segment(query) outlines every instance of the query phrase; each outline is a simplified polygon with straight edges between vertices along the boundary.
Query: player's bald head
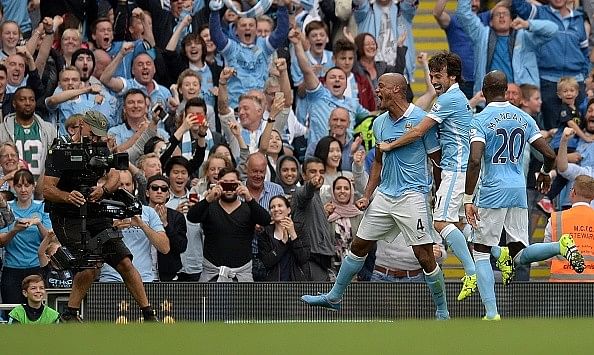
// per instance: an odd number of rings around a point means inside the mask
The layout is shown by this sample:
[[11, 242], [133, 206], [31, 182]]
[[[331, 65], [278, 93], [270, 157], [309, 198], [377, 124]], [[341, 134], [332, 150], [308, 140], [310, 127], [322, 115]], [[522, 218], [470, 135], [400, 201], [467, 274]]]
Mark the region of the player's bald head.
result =
[[386, 85], [397, 87], [406, 90], [407, 83], [406, 80], [402, 74], [396, 73], [386, 73], [381, 76], [379, 80], [383, 81]]
[[504, 73], [500, 71], [495, 70], [488, 73], [484, 78], [483, 82], [482, 91], [488, 103], [495, 100], [493, 99], [505, 98], [505, 94], [507, 90], [507, 81], [506, 77]]

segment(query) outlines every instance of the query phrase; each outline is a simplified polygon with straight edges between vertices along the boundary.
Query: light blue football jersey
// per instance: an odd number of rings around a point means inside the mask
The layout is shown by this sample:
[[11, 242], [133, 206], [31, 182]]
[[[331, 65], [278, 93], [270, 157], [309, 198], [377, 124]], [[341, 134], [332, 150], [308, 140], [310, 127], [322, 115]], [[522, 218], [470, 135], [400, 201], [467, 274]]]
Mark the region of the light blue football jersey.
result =
[[508, 102], [490, 102], [481, 113], [475, 115], [470, 132], [471, 142], [483, 142], [485, 146], [483, 158], [483, 168], [476, 206], [484, 208], [527, 208], [526, 182], [523, 170], [523, 157], [525, 143], [531, 143], [541, 137], [540, 131], [532, 117]]
[[[437, 127], [434, 126], [423, 138], [412, 143], [383, 153], [382, 160], [383, 164], [380, 183], [378, 190], [384, 194], [396, 198], [408, 191], [415, 191], [428, 194], [431, 184], [430, 173], [427, 155], [439, 150], [440, 146], [437, 137]], [[377, 142], [391, 142], [402, 136], [409, 130], [420, 122], [426, 116], [426, 112], [411, 103], [401, 118], [393, 120], [388, 112], [383, 113], [374, 120], [373, 127], [373, 132]]]
[[460, 89], [457, 83], [449, 88], [446, 92], [439, 96], [428, 115], [430, 117], [439, 123], [439, 138], [442, 152], [442, 156], [440, 165], [442, 170], [462, 172], [466, 172], [469, 153], [469, 133], [471, 122], [473, 117], [471, 108], [465, 95]]

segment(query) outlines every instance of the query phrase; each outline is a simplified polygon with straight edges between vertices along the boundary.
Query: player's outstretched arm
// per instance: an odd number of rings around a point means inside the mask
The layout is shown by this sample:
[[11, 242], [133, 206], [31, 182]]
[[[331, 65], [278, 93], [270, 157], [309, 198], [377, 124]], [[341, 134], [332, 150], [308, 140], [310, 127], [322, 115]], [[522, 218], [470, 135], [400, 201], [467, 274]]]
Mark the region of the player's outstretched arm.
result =
[[428, 116], [426, 116], [419, 124], [413, 127], [402, 136], [396, 140], [392, 142], [388, 143], [383, 142], [377, 146], [383, 152], [390, 151], [394, 149], [411, 143], [423, 137], [437, 122]]

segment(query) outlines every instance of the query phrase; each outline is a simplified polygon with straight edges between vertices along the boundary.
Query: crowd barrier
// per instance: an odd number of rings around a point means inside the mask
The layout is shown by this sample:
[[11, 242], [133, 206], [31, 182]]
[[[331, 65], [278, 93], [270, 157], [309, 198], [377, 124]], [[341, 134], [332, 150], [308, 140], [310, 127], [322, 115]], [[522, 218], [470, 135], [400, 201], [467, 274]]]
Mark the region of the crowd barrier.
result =
[[[307, 306], [299, 300], [300, 295], [330, 290], [331, 283], [154, 283], [145, 285], [151, 303], [160, 319], [168, 323], [184, 321], [201, 322], [346, 322], [389, 321], [404, 319], [433, 319], [434, 306], [426, 284], [386, 283], [354, 283], [348, 289], [343, 301], [342, 310], [337, 312]], [[501, 284], [495, 284], [499, 311], [502, 317], [533, 317], [538, 318], [561, 317], [594, 317], [594, 284], [572, 284], [529, 282], [523, 283], [517, 282], [505, 287]], [[104, 284], [93, 284], [84, 303], [83, 316], [86, 321], [130, 323], [141, 321], [138, 307], [123, 284]], [[458, 283], [446, 283], [446, 290], [451, 318], [479, 318], [485, 313], [478, 293], [461, 302], [455, 300], [462, 284]], [[57, 297], [51, 291], [48, 300], [56, 299], [64, 306], [64, 293]]]

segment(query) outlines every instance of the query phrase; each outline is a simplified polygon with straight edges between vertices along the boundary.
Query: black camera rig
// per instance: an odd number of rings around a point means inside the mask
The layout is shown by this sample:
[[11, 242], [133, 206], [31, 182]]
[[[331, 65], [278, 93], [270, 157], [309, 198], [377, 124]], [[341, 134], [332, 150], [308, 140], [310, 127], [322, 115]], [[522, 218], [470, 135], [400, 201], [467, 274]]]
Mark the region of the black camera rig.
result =
[[[65, 215], [80, 218], [81, 224], [81, 247], [76, 254], [83, 256], [77, 260], [66, 247], [62, 247], [51, 257], [52, 265], [59, 270], [74, 268], [80, 269], [95, 268], [103, 261], [103, 244], [112, 239], [122, 238], [121, 233], [115, 229], [107, 229], [94, 236], [89, 235], [86, 225], [87, 218], [104, 218], [123, 219], [142, 214], [142, 204], [135, 196], [123, 189], [119, 189], [109, 196], [104, 196], [102, 200], [95, 202], [88, 201], [78, 209], [70, 205], [60, 205], [48, 204], [50, 213], [54, 210]], [[111, 154], [106, 142], [93, 142], [85, 136], [81, 142], [70, 142], [57, 139], [48, 153], [52, 155], [51, 168], [55, 171], [65, 171], [78, 181], [78, 185], [75, 189], [80, 191], [87, 200], [99, 178], [105, 175], [110, 169], [127, 170], [129, 165], [128, 154], [124, 153]]]

